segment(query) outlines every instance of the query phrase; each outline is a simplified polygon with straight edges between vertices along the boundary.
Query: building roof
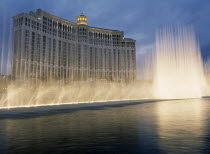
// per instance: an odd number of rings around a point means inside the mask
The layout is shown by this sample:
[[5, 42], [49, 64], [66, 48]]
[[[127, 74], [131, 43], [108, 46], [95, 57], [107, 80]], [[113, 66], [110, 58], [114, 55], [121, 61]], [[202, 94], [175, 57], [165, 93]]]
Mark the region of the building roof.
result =
[[123, 38], [126, 40], [130, 40], [135, 41], [134, 39], [128, 38]]
[[61, 20], [68, 23], [76, 25], [78, 24], [76, 23], [63, 18], [53, 15], [47, 12], [42, 10], [43, 9], [37, 9], [36, 13], [40, 12], [39, 11], [44, 13], [45, 14], [46, 14], [55, 18], [59, 20]]
[[[51, 14], [47, 12], [42, 10], [43, 9], [37, 9], [37, 11], [33, 13], [37, 14], [39, 12], [43, 12], [43, 13], [51, 16], [58, 19], [63, 21], [69, 23], [77, 25], [77, 23], [73, 22], [70, 21], [57, 16]], [[119, 32], [123, 33], [123, 31], [110, 29], [95, 27], [91, 26], [87, 26], [90, 28], [102, 30], [109, 31]], [[136, 41], [134, 39], [128, 38], [123, 38], [126, 40], [131, 40]], [[87, 17], [82, 13], [79, 15], [82, 16]]]
[[123, 31], [109, 29], [101, 28], [89, 26], [91, 28], [100, 29], [104, 30], [113, 31], [121, 32]]

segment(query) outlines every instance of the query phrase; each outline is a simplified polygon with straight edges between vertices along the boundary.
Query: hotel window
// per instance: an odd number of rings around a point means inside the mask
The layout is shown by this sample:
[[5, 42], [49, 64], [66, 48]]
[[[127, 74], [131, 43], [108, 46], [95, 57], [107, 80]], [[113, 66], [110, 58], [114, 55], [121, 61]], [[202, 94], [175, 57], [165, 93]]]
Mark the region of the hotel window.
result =
[[43, 36], [43, 44], [42, 57], [42, 61], [44, 64], [46, 53], [45, 54], [46, 45], [46, 36]]
[[62, 28], [62, 24], [60, 23], [58, 23], [58, 29], [61, 30]]
[[52, 62], [55, 66], [56, 62], [55, 64], [56, 51], [56, 41], [57, 40], [53, 39], [53, 57]]
[[60, 40], [58, 45], [60, 46], [58, 46], [59, 50], [57, 51], [59, 51], [58, 56], [58, 65], [61, 66], [61, 60], [62, 62], [61, 57], [61, 51], [62, 53], [61, 48], [61, 42]]
[[31, 60], [33, 63], [34, 59], [34, 55], [35, 41], [35, 34], [36, 33], [32, 32], [32, 36], [31, 47]]
[[67, 44], [66, 42], [63, 42], [63, 65], [66, 66], [67, 58], [66, 48]]
[[37, 54], [36, 52], [37, 58], [37, 62], [40, 62], [40, 45], [41, 35], [39, 33], [37, 36]]
[[68, 59], [68, 66], [70, 66], [71, 62], [70, 64], [71, 60], [70, 62], [71, 54], [70, 56], [71, 52], [71, 45], [72, 44], [68, 43], [68, 53], [67, 51]]
[[51, 38], [48, 38], [48, 62], [49, 66], [52, 62], [50, 61], [52, 61], [51, 56], [52, 58], [51, 54], [52, 56], [51, 47]]
[[25, 30], [25, 49], [24, 54], [25, 58], [28, 58], [29, 54], [28, 56], [29, 48], [29, 30]]
[[39, 26], [41, 25], [37, 22], [37, 30], [41, 29], [40, 28]]
[[25, 18], [25, 26], [29, 25], [28, 24], [28, 18]]
[[23, 17], [16, 19], [15, 22], [15, 26], [19, 26], [23, 25]]

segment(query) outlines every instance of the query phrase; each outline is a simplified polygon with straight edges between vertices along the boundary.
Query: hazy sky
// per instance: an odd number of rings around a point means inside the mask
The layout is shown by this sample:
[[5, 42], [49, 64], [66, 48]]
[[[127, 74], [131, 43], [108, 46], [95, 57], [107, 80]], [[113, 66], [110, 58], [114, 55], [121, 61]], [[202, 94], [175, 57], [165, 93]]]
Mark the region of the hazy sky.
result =
[[[162, 26], [174, 24], [189, 24], [194, 26], [197, 37], [199, 39], [203, 55], [210, 55], [210, 0], [0, 0], [0, 48], [4, 43], [7, 48], [9, 31], [11, 27], [12, 16], [16, 15], [23, 12], [35, 11], [36, 9], [40, 8], [49, 13], [68, 20], [75, 22], [78, 15], [82, 12], [89, 18], [89, 26], [120, 30], [125, 32], [125, 37], [129, 37], [137, 40], [137, 53], [139, 57], [143, 52], [148, 52], [152, 49], [154, 42], [155, 30]], [[2, 38], [6, 38], [3, 42]]]

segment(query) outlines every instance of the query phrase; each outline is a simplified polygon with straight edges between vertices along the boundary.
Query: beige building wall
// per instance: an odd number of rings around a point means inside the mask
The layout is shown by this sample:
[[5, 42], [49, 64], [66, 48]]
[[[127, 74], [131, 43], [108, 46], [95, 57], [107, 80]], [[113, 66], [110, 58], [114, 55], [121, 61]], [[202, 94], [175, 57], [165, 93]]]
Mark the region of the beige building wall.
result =
[[82, 15], [77, 18], [86, 19], [78, 24], [57, 17], [39, 9], [35, 12], [30, 12], [29, 14], [23, 13], [13, 17], [14, 24], [13, 29], [13, 69], [12, 73], [17, 79], [24, 80], [32, 79], [35, 80], [47, 80], [45, 81], [60, 80], [63, 82], [69, 82], [77, 80], [93, 81], [98, 80], [127, 81], [132, 81], [136, 79], [136, 57], [135, 40], [124, 38], [124, 32], [120, 31], [91, 27], [85, 24], [84, 24], [88, 18]]

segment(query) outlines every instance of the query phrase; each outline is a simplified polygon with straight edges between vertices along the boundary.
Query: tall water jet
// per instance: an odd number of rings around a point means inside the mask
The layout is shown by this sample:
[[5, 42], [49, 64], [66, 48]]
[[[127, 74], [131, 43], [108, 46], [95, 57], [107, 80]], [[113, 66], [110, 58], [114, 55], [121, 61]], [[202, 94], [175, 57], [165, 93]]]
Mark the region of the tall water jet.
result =
[[205, 60], [204, 65], [204, 69], [207, 82], [206, 95], [207, 96], [209, 96], [210, 94], [210, 57], [209, 57]]
[[206, 74], [210, 74], [210, 57], [205, 61], [204, 65], [204, 69]]
[[154, 59], [155, 65], [154, 64], [155, 69], [154, 76], [154, 94], [156, 98], [167, 99], [173, 99], [194, 98], [198, 98], [202, 97], [206, 84], [201, 56], [200, 53], [199, 44], [198, 44], [192, 27], [176, 26], [178, 27], [170, 27], [164, 28], [160, 30], [156, 33], [156, 43]]

